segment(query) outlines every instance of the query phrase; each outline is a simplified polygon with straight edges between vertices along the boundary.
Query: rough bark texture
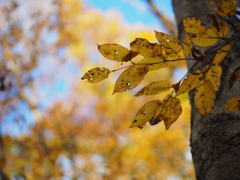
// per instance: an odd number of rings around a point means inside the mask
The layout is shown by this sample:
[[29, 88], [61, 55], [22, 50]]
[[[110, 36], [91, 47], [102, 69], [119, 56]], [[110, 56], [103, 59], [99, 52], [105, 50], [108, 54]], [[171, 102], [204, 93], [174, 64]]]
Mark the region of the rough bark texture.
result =
[[[240, 40], [238, 39], [233, 44], [232, 49], [224, 61], [220, 65], [222, 66], [223, 70], [220, 89], [217, 95], [217, 99], [213, 111], [205, 117], [203, 117], [196, 111], [193, 100], [194, 91], [189, 93], [191, 105], [192, 105], [191, 120], [191, 133], [190, 142], [193, 160], [197, 180], [240, 180], [240, 112], [230, 112], [222, 107], [231, 97], [236, 96], [240, 97], [240, 80], [238, 80], [230, 91], [227, 79], [232, 72], [238, 67], [240, 66]], [[197, 17], [207, 24], [210, 22], [206, 16], [207, 13], [212, 13], [216, 14], [215, 8], [208, 4], [208, 0], [173, 0], [173, 4], [177, 26], [178, 24], [179, 39], [183, 40], [184, 32], [181, 19], [187, 17]], [[228, 22], [231, 30], [227, 36], [230, 37], [234, 37], [240, 34], [240, 23], [236, 16], [223, 18], [215, 15], [220, 19]], [[219, 41], [219, 43], [213, 47], [206, 48], [204, 49], [205, 53], [212, 52], [224, 42]], [[200, 63], [195, 69], [201, 68], [206, 65]], [[192, 62], [188, 62], [188, 67], [192, 67]]]

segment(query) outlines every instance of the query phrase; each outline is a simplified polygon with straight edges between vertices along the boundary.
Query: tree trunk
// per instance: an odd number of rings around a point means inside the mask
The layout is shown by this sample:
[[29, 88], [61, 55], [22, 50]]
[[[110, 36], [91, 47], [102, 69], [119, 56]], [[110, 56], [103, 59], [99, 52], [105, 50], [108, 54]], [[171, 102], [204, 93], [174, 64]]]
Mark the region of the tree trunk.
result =
[[[223, 71], [221, 81], [221, 85], [217, 93], [216, 102], [212, 112], [204, 118], [196, 111], [193, 100], [194, 91], [189, 92], [190, 101], [192, 106], [191, 119], [191, 129], [190, 144], [196, 176], [198, 180], [240, 180], [240, 112], [231, 112], [222, 107], [231, 97], [236, 96], [240, 97], [240, 80], [236, 81], [233, 87], [229, 91], [228, 78], [235, 69], [240, 66], [240, 42], [238, 38], [232, 45], [232, 49], [220, 65], [222, 66]], [[181, 20], [186, 17], [196, 17], [201, 19], [205, 23], [209, 25], [210, 20], [206, 17], [207, 13], [214, 13], [219, 20], [227, 21], [231, 30], [226, 37], [235, 37], [240, 34], [240, 23], [236, 16], [228, 17], [223, 18], [217, 15], [215, 10], [208, 2], [208, 0], [173, 0], [173, 5], [178, 28], [179, 38], [182, 41], [184, 34], [183, 26]], [[213, 51], [223, 43], [220, 39], [218, 44], [204, 49], [205, 53]], [[198, 66], [194, 70], [203, 68], [206, 64], [200, 62]], [[192, 66], [192, 62], [187, 62], [189, 68]]]

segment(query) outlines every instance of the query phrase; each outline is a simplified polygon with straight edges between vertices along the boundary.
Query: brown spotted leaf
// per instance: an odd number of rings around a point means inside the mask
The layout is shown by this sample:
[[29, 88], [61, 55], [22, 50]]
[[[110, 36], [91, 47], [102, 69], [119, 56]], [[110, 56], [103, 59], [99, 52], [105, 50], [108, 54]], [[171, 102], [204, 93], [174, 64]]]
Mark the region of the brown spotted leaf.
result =
[[141, 128], [150, 120], [157, 115], [155, 114], [157, 109], [161, 106], [161, 101], [159, 100], [152, 100], [154, 101], [150, 101], [146, 103], [140, 108], [135, 117], [130, 127], [130, 128], [134, 127], [138, 127]]
[[136, 86], [140, 84], [140, 83], [143, 79], [146, 74], [149, 70], [147, 65], [132, 65], [124, 71], [122, 73], [118, 78], [115, 84], [113, 95], [116, 92], [122, 92], [127, 90], [128, 89], [130, 90], [135, 88]]
[[158, 41], [163, 47], [162, 47], [164, 54], [165, 54], [170, 57], [173, 58], [177, 56], [178, 56], [178, 54], [182, 49], [182, 47], [180, 43], [177, 39], [170, 35], [160, 32], [155, 31], [155, 35]]
[[101, 54], [106, 58], [110, 60], [121, 62], [125, 62], [129, 61], [134, 57], [132, 53], [126, 48], [120, 45], [116, 44], [104, 44], [102, 45], [98, 45], [98, 49]]
[[224, 107], [230, 111], [235, 111], [233, 112], [238, 111], [240, 110], [240, 98], [236, 97], [234, 97], [230, 99]]
[[185, 35], [183, 41], [183, 52], [185, 56], [191, 56], [192, 55], [192, 51], [193, 47], [190, 35], [186, 34]]
[[210, 113], [213, 107], [214, 107], [216, 96], [216, 92], [214, 89], [214, 87], [211, 81], [207, 79], [208, 80], [201, 80], [197, 88], [194, 98], [195, 105], [198, 112], [203, 116], [205, 116]]
[[234, 0], [221, 0], [217, 1], [210, 1], [209, 3], [217, 8], [217, 13], [221, 16], [232, 16], [236, 14], [237, 4]]
[[221, 63], [221, 62], [225, 57], [230, 50], [231, 49], [231, 45], [227, 44], [226, 45], [219, 49], [216, 54], [212, 62], [214, 65], [217, 65]]
[[197, 70], [193, 72], [194, 73], [188, 74], [188, 75], [186, 79], [185, 78], [178, 89], [177, 89], [175, 97], [179, 96], [179, 95], [189, 91], [198, 86], [199, 82], [200, 82], [200, 78], [203, 76], [200, 70]]
[[162, 119], [164, 120], [165, 127], [167, 131], [173, 122], [174, 123], [178, 118], [182, 112], [182, 108], [181, 103], [179, 99], [171, 96], [167, 96], [163, 101], [162, 104], [162, 108], [161, 112], [159, 116], [162, 116], [157, 118]]
[[100, 68], [98, 67], [96, 67], [92, 69], [85, 73], [83, 77], [81, 78], [82, 80], [87, 79], [87, 82], [93, 83], [97, 83], [107, 78], [108, 78], [110, 71], [110, 70], [104, 67]]
[[216, 65], [218, 66], [211, 66], [208, 70], [206, 74], [205, 80], [206, 79], [210, 80], [214, 87], [215, 91], [218, 91], [219, 85], [220, 87], [221, 79], [222, 69], [220, 65]]
[[155, 95], [165, 91], [169, 90], [170, 88], [171, 83], [169, 81], [165, 80], [163, 80], [159, 81], [153, 82], [141, 89], [135, 96], [136, 96], [139, 97], [137, 96], [148, 95]]
[[200, 19], [193, 17], [189, 17], [187, 18], [183, 18], [183, 25], [186, 32], [195, 34], [199, 34], [204, 33], [204, 35], [207, 31], [205, 24], [203, 23], [202, 22]]
[[234, 84], [234, 83], [240, 76], [240, 67], [238, 67], [238, 68], [234, 70], [234, 71], [231, 75], [228, 80], [229, 84], [229, 89], [231, 89], [231, 88]]
[[162, 53], [162, 47], [157, 43], [151, 43], [149, 42], [145, 39], [140, 38], [136, 38], [133, 42], [130, 43], [131, 50], [135, 53], [136, 53], [145, 57], [149, 57], [160, 56]]

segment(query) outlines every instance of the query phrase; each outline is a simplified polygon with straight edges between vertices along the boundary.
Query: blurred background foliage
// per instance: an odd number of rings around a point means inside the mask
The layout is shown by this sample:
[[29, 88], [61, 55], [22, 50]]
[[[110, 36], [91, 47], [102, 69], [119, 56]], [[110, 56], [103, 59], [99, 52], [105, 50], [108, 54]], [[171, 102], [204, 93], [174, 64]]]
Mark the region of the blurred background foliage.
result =
[[98, 9], [91, 8], [86, 1], [74, 0], [46, 0], [42, 1], [0, 0], [0, 109], [0, 179], [28, 180], [69, 179], [79, 180], [118, 179], [124, 180], [137, 179], [167, 179], [171, 180], [186, 179], [195, 179], [189, 149], [189, 126], [190, 106], [186, 95], [180, 96], [183, 107], [183, 112], [178, 121], [171, 126], [170, 130], [165, 131], [163, 123], [153, 126], [147, 125], [144, 129], [128, 128], [140, 107], [146, 102], [157, 98], [162, 99], [167, 93], [155, 96], [133, 97], [135, 92], [152, 81], [168, 79], [175, 83], [182, 75], [186, 65], [182, 62], [174, 62], [167, 68], [149, 73], [141, 84], [139, 88], [130, 92], [118, 93], [112, 95], [114, 84], [120, 72], [112, 73], [108, 79], [98, 84], [90, 84], [79, 79], [89, 69], [97, 66], [117, 69], [125, 65], [107, 60], [98, 53], [96, 44], [117, 43], [129, 48], [129, 43], [138, 37], [147, 39], [151, 42], [156, 42], [153, 29], [139, 24], [127, 24], [119, 13], [112, 11], [102, 11]]

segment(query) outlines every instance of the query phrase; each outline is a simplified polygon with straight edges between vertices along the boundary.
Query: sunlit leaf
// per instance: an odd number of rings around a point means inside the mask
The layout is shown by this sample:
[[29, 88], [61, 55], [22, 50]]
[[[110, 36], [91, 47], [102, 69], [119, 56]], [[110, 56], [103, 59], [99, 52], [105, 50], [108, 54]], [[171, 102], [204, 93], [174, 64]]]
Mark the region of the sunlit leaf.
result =
[[169, 62], [167, 62], [161, 57], [156, 56], [154, 57], [149, 57], [142, 60], [137, 63], [142, 64], [148, 64], [149, 71], [159, 70], [160, 69], [168, 66]]
[[157, 43], [151, 43], [149, 42], [145, 39], [140, 38], [136, 38], [133, 42], [130, 43], [131, 50], [136, 53], [145, 57], [161, 56], [160, 55], [162, 54], [162, 50], [161, 46]]
[[234, 71], [231, 75], [228, 80], [229, 84], [229, 89], [233, 86], [235, 81], [240, 77], [240, 67], [238, 67], [238, 68], [234, 70]]
[[94, 68], [85, 73], [83, 77], [81, 78], [82, 80], [87, 79], [87, 82], [93, 83], [97, 83], [107, 78], [108, 78], [110, 71], [110, 70], [104, 67], [102, 68], [97, 67], [95, 68]]
[[133, 57], [131, 52], [126, 48], [120, 45], [116, 44], [104, 44], [102, 45], [98, 45], [98, 49], [101, 54], [106, 58], [110, 60], [122, 62], [126, 62], [131, 60], [132, 58]]
[[217, 8], [217, 13], [221, 16], [234, 16], [232, 15], [236, 14], [237, 4], [234, 0], [220, 0], [218, 1], [210, 1], [209, 3]]
[[183, 18], [183, 25], [186, 32], [196, 34], [204, 33], [204, 35], [207, 31], [205, 24], [204, 23], [203, 24], [201, 20], [195, 17], [189, 17], [187, 18]]
[[227, 103], [224, 107], [230, 111], [235, 111], [233, 112], [238, 111], [240, 110], [240, 98], [236, 97], [232, 97]]
[[152, 100], [154, 101], [150, 101], [145, 104], [140, 108], [135, 117], [130, 127], [130, 128], [133, 127], [139, 127], [140, 125], [140, 128], [145, 125], [145, 123], [149, 121], [149, 120], [155, 116], [155, 111], [156, 113], [157, 108], [161, 106], [161, 101], [159, 100]]
[[127, 90], [128, 89], [130, 90], [136, 87], [143, 79], [146, 74], [149, 70], [147, 65], [132, 65], [124, 71], [123, 72], [118, 78], [115, 84], [114, 91], [113, 93], [118, 92], [122, 92]]
[[215, 66], [216, 65], [220, 64], [220, 63], [225, 57], [230, 50], [231, 49], [231, 45], [227, 44], [224, 46], [216, 52], [216, 54], [212, 62]]
[[216, 65], [218, 66], [211, 66], [207, 72], [206, 74], [206, 78], [204, 78], [210, 80], [214, 87], [215, 91], [218, 91], [219, 85], [220, 87], [221, 79], [222, 69], [220, 65]]
[[200, 82], [200, 78], [203, 76], [200, 70], [197, 70], [192, 73], [190, 75], [189, 73], [186, 79], [184, 79], [180, 86], [176, 92], [176, 93], [175, 97], [180, 95], [181, 94], [182, 94], [189, 91], [198, 86], [199, 82]]
[[213, 107], [214, 107], [216, 96], [216, 92], [214, 89], [214, 87], [210, 80], [206, 79], [208, 80], [201, 80], [197, 88], [194, 98], [195, 105], [198, 112], [203, 116], [205, 116], [210, 113]]
[[162, 105], [162, 109], [160, 114], [162, 119], [164, 120], [164, 122], [166, 130], [171, 126], [171, 124], [175, 122], [178, 118], [182, 112], [182, 110], [181, 103], [179, 99], [171, 96], [168, 96], [163, 100]]
[[171, 83], [169, 81], [165, 80], [160, 80], [162, 81], [158, 81], [150, 83], [148, 86], [146, 86], [139, 91], [135, 96], [148, 95], [155, 95], [170, 89], [170, 87]]
[[177, 52], [178, 53], [181, 51], [182, 47], [180, 43], [177, 39], [170, 35], [160, 32], [155, 31], [155, 35], [158, 41], [163, 47], [163, 51], [166, 55], [170, 57], [174, 57], [178, 56]]

